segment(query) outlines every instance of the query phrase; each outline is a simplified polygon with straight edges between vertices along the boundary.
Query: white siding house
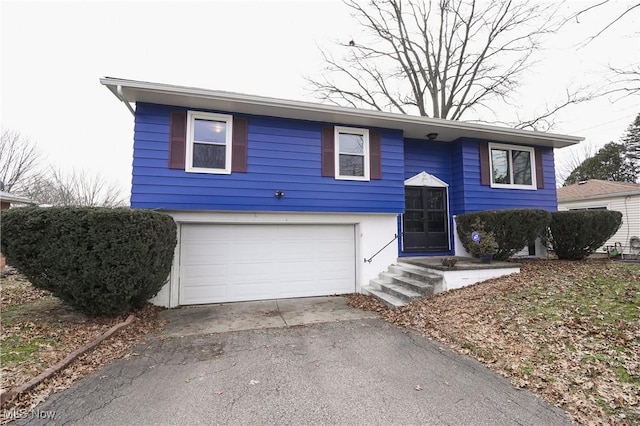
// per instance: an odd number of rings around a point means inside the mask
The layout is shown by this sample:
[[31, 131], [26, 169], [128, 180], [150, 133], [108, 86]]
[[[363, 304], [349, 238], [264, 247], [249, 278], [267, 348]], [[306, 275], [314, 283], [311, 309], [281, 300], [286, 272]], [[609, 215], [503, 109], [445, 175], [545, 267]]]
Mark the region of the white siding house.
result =
[[589, 180], [557, 189], [558, 210], [597, 209], [603, 209], [619, 211], [623, 214], [623, 222], [617, 233], [597, 252], [606, 252], [606, 246], [613, 246], [617, 243], [621, 246], [624, 254], [638, 254], [638, 250], [630, 246], [630, 240], [635, 237], [640, 239], [640, 184], [624, 182], [617, 182], [598, 180]]

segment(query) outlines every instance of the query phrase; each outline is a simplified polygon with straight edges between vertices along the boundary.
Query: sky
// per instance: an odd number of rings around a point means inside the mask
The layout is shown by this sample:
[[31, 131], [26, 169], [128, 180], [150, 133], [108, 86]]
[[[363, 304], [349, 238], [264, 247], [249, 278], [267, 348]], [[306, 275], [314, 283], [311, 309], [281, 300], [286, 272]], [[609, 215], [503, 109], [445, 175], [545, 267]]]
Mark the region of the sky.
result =
[[[141, 1], [137, 2], [109, 1], [34, 2], [0, 0], [1, 46], [0, 89], [0, 124], [36, 142], [47, 163], [64, 170], [83, 170], [99, 174], [120, 186], [126, 195], [130, 190], [133, 137], [133, 117], [124, 105], [99, 83], [99, 78], [106, 76], [316, 102], [304, 77], [318, 75], [322, 66], [318, 46], [332, 48], [331, 41], [357, 38], [360, 30], [340, 1], [201, 1], [195, 2]], [[567, 87], [588, 86], [601, 83], [606, 65], [623, 66], [640, 63], [640, 11], [627, 16], [586, 46], [582, 42], [598, 31], [630, 2], [614, 0], [607, 7], [584, 15], [564, 28], [546, 47], [538, 62], [525, 77], [519, 99], [533, 112], [562, 95]], [[569, 108], [558, 115], [553, 132], [586, 137], [584, 144], [595, 150], [611, 140], [616, 142], [640, 111], [640, 97], [619, 99], [603, 98]], [[596, 1], [567, 1], [562, 10], [567, 12], [596, 3]], [[556, 162], [563, 162], [583, 147], [556, 150]], [[513, 112], [510, 107], [504, 106], [505, 116]]]

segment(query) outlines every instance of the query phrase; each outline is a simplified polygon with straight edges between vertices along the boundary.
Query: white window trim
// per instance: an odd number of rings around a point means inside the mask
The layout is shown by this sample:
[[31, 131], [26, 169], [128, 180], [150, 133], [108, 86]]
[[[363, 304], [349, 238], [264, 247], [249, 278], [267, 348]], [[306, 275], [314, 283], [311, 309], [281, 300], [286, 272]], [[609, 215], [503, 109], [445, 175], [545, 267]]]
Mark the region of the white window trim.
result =
[[[232, 148], [232, 132], [233, 118], [231, 115], [211, 113], [196, 111], [188, 111], [187, 116], [187, 129], [186, 152], [185, 171], [195, 173], [222, 174], [231, 174]], [[226, 123], [226, 129], [225, 142], [226, 146], [225, 155], [225, 168], [221, 169], [197, 167], [193, 167], [193, 152], [194, 124], [195, 119], [222, 121]]]
[[[369, 130], [362, 128], [356, 128], [335, 126], [334, 131], [334, 140], [335, 142], [334, 146], [335, 158], [334, 162], [335, 166], [335, 179], [340, 180], [370, 181], [370, 167], [369, 144]], [[340, 142], [339, 135], [342, 133], [358, 135], [363, 136], [364, 145], [363, 149], [364, 157], [364, 176], [360, 176], [340, 175]]]
[[[490, 169], [490, 180], [492, 188], [515, 189], [530, 190], [537, 190], [537, 183], [535, 149], [532, 147], [528, 147], [513, 145], [509, 145], [494, 143], [488, 143], [488, 150]], [[532, 183], [531, 185], [511, 184], [502, 184], [494, 183], [493, 178], [493, 162], [492, 149], [525, 151], [530, 153], [531, 163], [531, 175]], [[507, 157], [509, 162], [510, 181], [513, 182], [513, 170], [512, 157], [511, 154]]]

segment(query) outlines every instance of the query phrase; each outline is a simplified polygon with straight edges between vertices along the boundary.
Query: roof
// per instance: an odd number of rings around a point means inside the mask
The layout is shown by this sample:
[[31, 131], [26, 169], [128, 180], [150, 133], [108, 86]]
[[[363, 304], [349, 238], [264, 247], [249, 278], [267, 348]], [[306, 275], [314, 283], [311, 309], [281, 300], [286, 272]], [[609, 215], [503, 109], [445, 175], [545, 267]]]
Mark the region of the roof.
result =
[[618, 182], [592, 179], [575, 184], [563, 187], [557, 189], [557, 197], [559, 202], [566, 201], [572, 201], [590, 199], [618, 197], [633, 195], [640, 195], [640, 184], [627, 182]]
[[10, 193], [5, 191], [0, 191], [0, 201], [13, 203], [16, 204], [25, 204], [32, 205], [37, 204], [37, 203], [27, 198], [21, 197]]
[[453, 141], [463, 137], [484, 139], [498, 142], [522, 144], [559, 148], [576, 144], [585, 139], [580, 137], [517, 129], [488, 125], [369, 110], [258, 96], [222, 91], [106, 77], [99, 80], [106, 87], [133, 112], [130, 103], [140, 102], [259, 115], [343, 124], [353, 126], [386, 128], [402, 130], [406, 138], [426, 139], [428, 133], [438, 133], [437, 141]]

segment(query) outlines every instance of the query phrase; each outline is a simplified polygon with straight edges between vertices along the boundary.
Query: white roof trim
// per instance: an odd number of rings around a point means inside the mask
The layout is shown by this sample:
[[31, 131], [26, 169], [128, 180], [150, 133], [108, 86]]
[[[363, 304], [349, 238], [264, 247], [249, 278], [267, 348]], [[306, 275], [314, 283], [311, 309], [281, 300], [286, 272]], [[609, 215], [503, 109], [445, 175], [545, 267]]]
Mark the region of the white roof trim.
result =
[[439, 187], [448, 188], [449, 186], [447, 183], [434, 176], [424, 171], [404, 181], [405, 186], [412, 186], [435, 187]]
[[430, 133], [438, 133], [437, 141], [452, 141], [462, 138], [475, 138], [498, 142], [559, 148], [576, 144], [585, 139], [580, 137], [516, 129], [394, 113], [343, 107], [306, 102], [257, 96], [228, 92], [108, 77], [100, 78], [100, 83], [104, 85], [122, 102], [142, 102], [191, 108], [198, 108], [224, 112], [261, 115], [314, 121], [360, 127], [372, 127], [401, 130], [406, 138], [421, 139], [428, 143], [426, 135]]
[[601, 194], [586, 196], [582, 196], [558, 199], [558, 203], [581, 201], [604, 199], [611, 199], [632, 197], [636, 196], [640, 196], [640, 191], [630, 191], [632, 192], [609, 193], [605, 194]]
[[0, 201], [8, 202], [18, 204], [22, 204], [33, 205], [37, 204], [37, 203], [27, 198], [21, 197], [10, 193], [5, 191], [0, 191]]

